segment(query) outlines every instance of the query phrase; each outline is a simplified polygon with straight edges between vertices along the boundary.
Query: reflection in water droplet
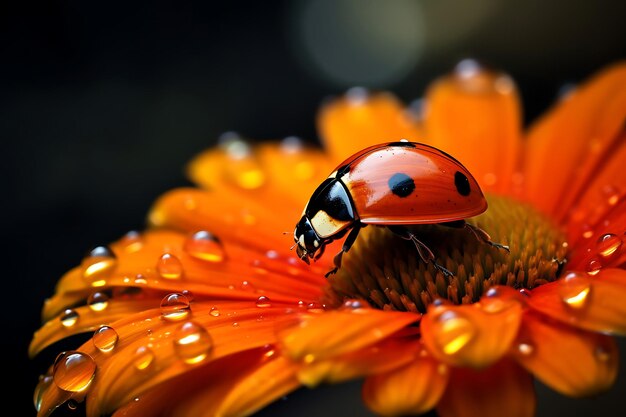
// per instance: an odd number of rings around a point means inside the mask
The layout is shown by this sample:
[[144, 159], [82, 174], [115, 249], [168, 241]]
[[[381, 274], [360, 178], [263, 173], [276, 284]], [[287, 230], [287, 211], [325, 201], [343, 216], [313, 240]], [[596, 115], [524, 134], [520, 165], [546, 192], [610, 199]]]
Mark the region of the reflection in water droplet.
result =
[[564, 303], [569, 307], [573, 309], [581, 309], [587, 305], [592, 291], [591, 281], [585, 276], [576, 272], [572, 272], [565, 276], [560, 283], [559, 289], [559, 293]]
[[83, 273], [83, 278], [93, 286], [105, 286], [106, 280], [111, 274], [117, 264], [117, 258], [111, 249], [105, 246], [98, 246], [91, 250], [88, 255], [84, 258], [82, 263]]
[[450, 355], [457, 353], [471, 341], [475, 335], [476, 329], [469, 320], [463, 317], [456, 312], [451, 310], [447, 310], [436, 317], [433, 323], [433, 335], [437, 344], [444, 353]]
[[206, 358], [213, 346], [213, 342], [211, 337], [207, 331], [201, 326], [193, 322], [186, 322], [179, 327], [174, 334], [174, 348], [178, 356], [187, 363], [192, 364], [200, 362]]
[[197, 259], [212, 262], [222, 262], [225, 258], [225, 252], [222, 244], [218, 238], [209, 232], [205, 231], [198, 231], [186, 240], [184, 244], [184, 250], [191, 256]]
[[524, 356], [530, 356], [534, 351], [534, 347], [531, 343], [525, 342], [523, 342], [518, 344], [517, 348], [520, 354]]
[[152, 364], [154, 360], [154, 354], [150, 348], [146, 346], [140, 346], [136, 351], [133, 359], [133, 363], [136, 369], [143, 371], [149, 368]]
[[271, 307], [271, 302], [269, 298], [265, 296], [259, 296], [256, 302], [256, 306], [260, 308], [264, 308]]
[[620, 249], [622, 245], [622, 241], [620, 237], [612, 233], [608, 233], [601, 236], [598, 240], [598, 252], [603, 258], [608, 258], [614, 254]]
[[178, 258], [174, 255], [169, 253], [164, 253], [159, 259], [157, 263], [157, 271], [161, 277], [173, 280], [181, 278], [183, 273], [183, 268], [182, 264]]
[[60, 315], [60, 320], [63, 326], [68, 328], [74, 326], [77, 322], [79, 320], [79, 316], [78, 312], [72, 309], [67, 309]]
[[160, 305], [162, 318], [168, 321], [179, 321], [184, 319], [190, 314], [190, 303], [186, 296], [179, 293], [173, 293], [165, 296], [162, 300]]
[[33, 400], [36, 411], [39, 412], [41, 408], [43, 397], [45, 393], [52, 383], [53, 379], [52, 375], [42, 375], [39, 377], [39, 381], [35, 389], [33, 396]]
[[91, 310], [98, 312], [103, 311], [107, 307], [109, 302], [109, 298], [106, 293], [102, 292], [93, 292], [89, 297], [87, 303]]
[[216, 307], [212, 307], [210, 310], [209, 314], [214, 317], [216, 317], [220, 316], [220, 312], [218, 308]]
[[119, 339], [117, 332], [110, 326], [103, 326], [94, 332], [92, 339], [94, 346], [102, 352], [106, 353], [112, 351], [115, 347]]
[[143, 241], [141, 235], [138, 231], [129, 231], [121, 240], [120, 244], [123, 246], [125, 251], [131, 253], [139, 251], [143, 246]]
[[71, 392], [79, 392], [85, 390], [94, 378], [96, 370], [96, 363], [88, 354], [76, 351], [69, 351], [59, 355], [55, 361], [53, 375], [54, 383], [61, 389]]

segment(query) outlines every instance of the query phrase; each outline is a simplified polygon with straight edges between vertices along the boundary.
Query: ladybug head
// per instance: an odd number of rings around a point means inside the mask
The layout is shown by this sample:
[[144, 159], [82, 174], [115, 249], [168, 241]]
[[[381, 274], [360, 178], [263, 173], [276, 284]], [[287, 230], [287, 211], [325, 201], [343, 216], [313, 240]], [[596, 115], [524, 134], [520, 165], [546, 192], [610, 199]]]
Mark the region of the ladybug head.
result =
[[297, 246], [296, 250], [297, 256], [308, 264], [309, 262], [309, 258], [314, 258], [316, 252], [322, 245], [322, 240], [314, 230], [307, 216], [305, 214], [295, 227], [294, 236], [294, 240]]

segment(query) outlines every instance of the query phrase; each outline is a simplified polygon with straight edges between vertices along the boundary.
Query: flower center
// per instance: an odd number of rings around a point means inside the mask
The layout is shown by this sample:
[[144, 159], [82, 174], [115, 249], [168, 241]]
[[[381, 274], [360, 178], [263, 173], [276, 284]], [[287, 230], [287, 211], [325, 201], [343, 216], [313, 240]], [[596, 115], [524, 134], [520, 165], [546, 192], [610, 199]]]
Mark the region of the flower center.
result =
[[510, 253], [481, 242], [467, 229], [459, 229], [438, 225], [411, 226], [411, 231], [434, 252], [437, 263], [451, 271], [454, 276], [447, 277], [433, 267], [432, 263], [427, 264], [422, 261], [413, 243], [402, 239], [385, 228], [372, 226], [364, 228], [350, 251], [344, 255], [342, 268], [329, 278], [324, 300], [327, 305], [338, 307], [347, 299], [365, 299], [375, 308], [426, 313], [426, 307], [436, 299], [446, 299], [455, 304], [466, 304], [476, 302], [493, 285], [505, 285], [520, 289], [531, 289], [558, 278], [567, 255], [567, 245], [564, 235], [551, 221], [527, 205], [501, 196], [488, 196], [489, 209], [480, 216], [466, 220], [472, 224], [478, 226], [490, 234], [492, 241], [510, 246]]

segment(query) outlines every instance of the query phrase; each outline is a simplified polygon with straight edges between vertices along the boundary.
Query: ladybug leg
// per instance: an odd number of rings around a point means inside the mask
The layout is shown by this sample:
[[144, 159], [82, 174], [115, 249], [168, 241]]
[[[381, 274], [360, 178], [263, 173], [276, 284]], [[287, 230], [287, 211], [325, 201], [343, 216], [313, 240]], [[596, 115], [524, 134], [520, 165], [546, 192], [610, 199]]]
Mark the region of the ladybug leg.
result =
[[358, 222], [356, 222], [344, 242], [341, 250], [334, 256], [333, 260], [335, 267], [327, 273], [325, 275], [326, 278], [335, 273], [336, 273], [341, 266], [342, 262], [342, 257], [345, 252], [348, 252], [354, 243], [363, 225]]
[[314, 260], [315, 261], [316, 261], [324, 254], [326, 245], [321, 245], [321, 246], [317, 254], [315, 255]]
[[426, 263], [432, 262], [432, 263], [436, 270], [440, 271], [444, 276], [449, 277], [453, 276], [452, 272], [435, 262], [435, 257], [433, 253], [430, 248], [418, 239], [417, 236], [404, 227], [398, 226], [387, 226], [388, 229], [398, 236], [406, 240], [409, 240], [413, 242], [422, 260]]
[[509, 246], [494, 242], [492, 242], [489, 234], [482, 229], [478, 227], [465, 222], [464, 227], [470, 230], [478, 240], [497, 248], [505, 250], [506, 252], [510, 252]]

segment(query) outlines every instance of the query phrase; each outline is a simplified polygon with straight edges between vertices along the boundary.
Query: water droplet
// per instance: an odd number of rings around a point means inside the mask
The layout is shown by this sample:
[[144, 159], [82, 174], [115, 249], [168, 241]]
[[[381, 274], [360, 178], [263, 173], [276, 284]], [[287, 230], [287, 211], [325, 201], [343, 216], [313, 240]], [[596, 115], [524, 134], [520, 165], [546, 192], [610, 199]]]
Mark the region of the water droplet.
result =
[[280, 148], [282, 152], [289, 154], [295, 154], [299, 152], [303, 149], [303, 141], [298, 137], [294, 136], [290, 136], [283, 139], [280, 144]]
[[573, 309], [581, 309], [587, 305], [590, 298], [592, 288], [590, 280], [585, 276], [576, 272], [572, 272], [565, 276], [561, 282], [559, 288], [559, 292], [562, 300], [567, 306]]
[[584, 239], [588, 239], [592, 237], [594, 233], [592, 228], [589, 225], [585, 224], [581, 227], [583, 231], [582, 236]]
[[249, 281], [245, 280], [241, 282], [240, 288], [241, 290], [248, 291], [254, 291], [254, 287]]
[[117, 332], [112, 327], [108, 326], [103, 326], [94, 332], [92, 339], [94, 346], [102, 352], [106, 353], [112, 351], [115, 347], [119, 339]]
[[53, 375], [54, 382], [60, 389], [71, 392], [79, 392], [85, 390], [94, 378], [97, 367], [95, 361], [86, 353], [75, 351], [68, 351], [60, 354], [55, 361]]
[[84, 258], [82, 263], [83, 273], [83, 278], [93, 286], [102, 286], [106, 283], [105, 279], [110, 276], [117, 264], [117, 258], [111, 249], [105, 246], [98, 246], [91, 250], [88, 255]]
[[182, 293], [185, 297], [186, 296], [190, 303], [194, 301], [194, 296], [192, 292], [188, 290], [183, 290]]
[[121, 240], [121, 244], [124, 248], [125, 251], [131, 253], [139, 251], [143, 246], [143, 241], [141, 235], [138, 231], [129, 231]]
[[303, 361], [307, 364], [309, 364], [313, 363], [316, 359], [315, 355], [310, 353], [308, 354], [307, 354], [303, 357]]
[[179, 293], [173, 293], [165, 296], [162, 300], [160, 306], [163, 319], [170, 321], [179, 321], [184, 319], [190, 314], [190, 303], [186, 296]]
[[595, 356], [599, 361], [604, 362], [608, 362], [611, 358], [611, 353], [606, 347], [602, 346], [597, 346], [594, 352]]
[[109, 298], [106, 293], [102, 292], [93, 292], [89, 297], [87, 303], [91, 310], [98, 312], [105, 310], [109, 302]]
[[222, 262], [225, 258], [225, 254], [223, 246], [219, 239], [209, 232], [205, 231], [198, 231], [186, 240], [184, 246], [184, 250], [191, 256], [197, 259], [212, 262]]
[[240, 135], [237, 132], [229, 131], [221, 134], [218, 140], [221, 148], [225, 151], [230, 158], [235, 159], [243, 159], [249, 157], [251, 153], [250, 145], [242, 139]]
[[343, 308], [348, 309], [355, 310], [363, 308], [370, 308], [370, 306], [368, 302], [364, 300], [358, 299], [348, 299], [350, 300], [346, 300], [343, 304]]
[[620, 237], [612, 233], [608, 233], [601, 236], [598, 240], [598, 252], [601, 256], [605, 258], [609, 258], [619, 250], [622, 244], [622, 241]]
[[491, 314], [497, 314], [502, 312], [516, 305], [518, 301], [513, 298], [509, 297], [503, 295], [501, 290], [497, 288], [490, 288], [486, 293], [484, 297], [480, 300], [480, 304], [484, 312]]
[[433, 322], [433, 334], [436, 342], [440, 348], [445, 354], [452, 355], [458, 352], [472, 340], [476, 333], [476, 329], [469, 320], [463, 317], [456, 312], [451, 310], [447, 310], [437, 316]]
[[186, 322], [179, 327], [174, 334], [174, 348], [178, 356], [187, 363], [192, 364], [200, 362], [206, 358], [213, 346], [213, 342], [211, 337], [207, 331], [201, 326], [193, 322]]
[[357, 106], [365, 104], [369, 98], [369, 92], [366, 88], [357, 86], [358, 87], [353, 87], [348, 90], [345, 94], [346, 99], [349, 104]]
[[71, 399], [67, 402], [67, 406], [69, 410], [74, 411], [78, 408], [78, 404], [75, 400]]
[[212, 307], [210, 310], [209, 314], [214, 317], [218, 317], [220, 316], [220, 312], [218, 308], [216, 307]]
[[182, 264], [178, 258], [174, 255], [169, 253], [164, 253], [159, 259], [156, 267], [158, 272], [160, 276], [166, 279], [176, 280], [181, 278], [183, 273], [183, 268]]
[[52, 375], [42, 375], [39, 377], [39, 381], [35, 389], [33, 396], [33, 400], [36, 411], [39, 412], [41, 408], [43, 397], [45, 393], [52, 383], [53, 379]]
[[233, 322], [232, 325], [232, 327], [237, 328], [239, 327], [239, 323], [237, 322]]
[[526, 342], [522, 342], [517, 345], [517, 349], [520, 354], [524, 356], [529, 356], [533, 353], [535, 348], [534, 347], [531, 343]]
[[141, 274], [137, 274], [134, 280], [134, 284], [139, 285], [147, 285], [148, 282], [146, 278]]
[[152, 364], [154, 360], [154, 353], [149, 347], [145, 346], [140, 346], [136, 351], [133, 359], [133, 363], [136, 369], [143, 371], [149, 368]]
[[599, 260], [594, 258], [595, 259], [592, 259], [588, 262], [586, 270], [588, 274], [594, 276], [598, 274], [602, 268], [602, 264]]
[[259, 296], [256, 302], [256, 306], [260, 308], [264, 308], [271, 307], [271, 302], [269, 298], [265, 296]]
[[67, 309], [61, 314], [60, 319], [63, 326], [68, 328], [74, 326], [77, 322], [79, 320], [79, 316], [78, 312], [72, 309]]

